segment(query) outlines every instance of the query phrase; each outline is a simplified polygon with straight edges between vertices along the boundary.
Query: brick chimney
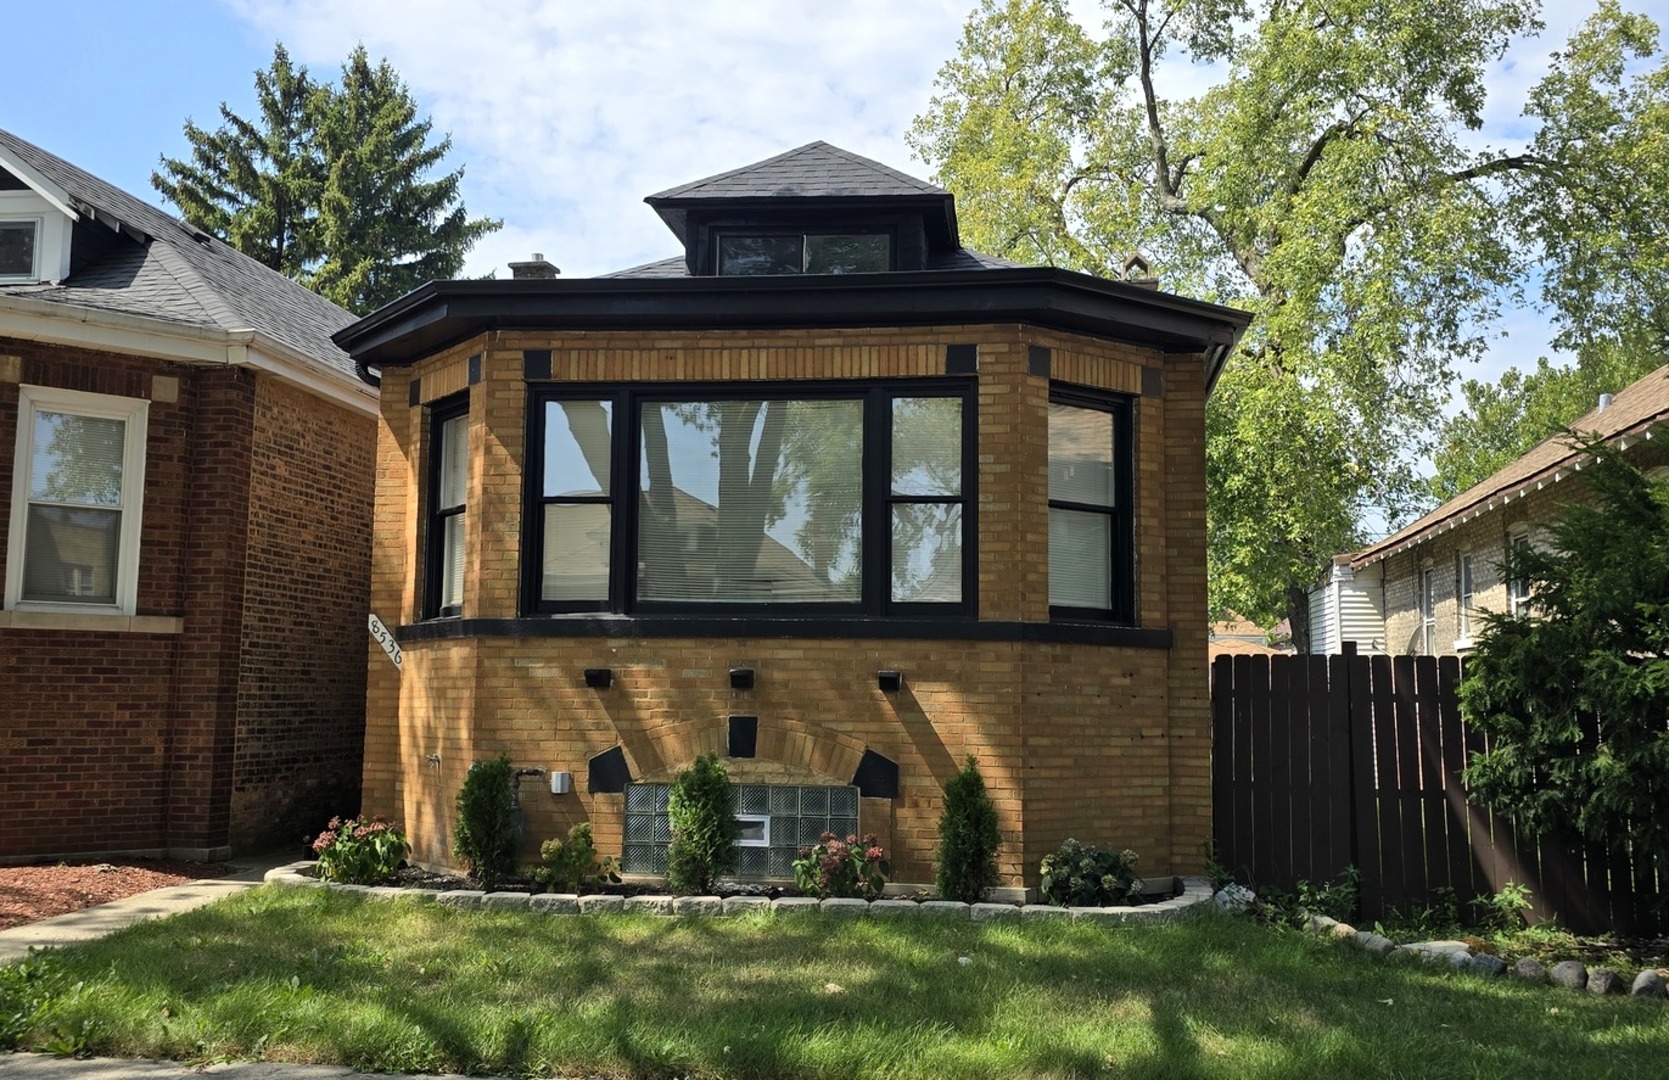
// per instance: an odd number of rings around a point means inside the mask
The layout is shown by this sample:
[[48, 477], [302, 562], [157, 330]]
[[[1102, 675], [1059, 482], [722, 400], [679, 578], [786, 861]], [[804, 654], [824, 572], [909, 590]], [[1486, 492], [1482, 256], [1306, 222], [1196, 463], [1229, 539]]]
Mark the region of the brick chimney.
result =
[[559, 268], [547, 261], [542, 253], [534, 253], [529, 261], [510, 262], [508, 265], [513, 279], [552, 279], [560, 273]]

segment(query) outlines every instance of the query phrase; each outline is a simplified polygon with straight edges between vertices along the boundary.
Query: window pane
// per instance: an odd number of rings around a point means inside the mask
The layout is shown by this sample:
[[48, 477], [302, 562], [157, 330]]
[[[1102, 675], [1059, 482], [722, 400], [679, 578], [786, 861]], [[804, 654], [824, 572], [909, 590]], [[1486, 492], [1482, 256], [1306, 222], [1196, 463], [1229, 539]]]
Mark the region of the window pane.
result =
[[546, 601], [608, 600], [610, 559], [611, 507], [597, 502], [573, 504], [549, 504], [545, 506], [541, 596]]
[[961, 494], [962, 428], [962, 400], [958, 398], [896, 398], [893, 402], [892, 429], [892, 494], [897, 495], [935, 496], [956, 496]]
[[442, 526], [441, 585], [439, 603], [440, 608], [455, 608], [461, 605], [462, 577], [465, 556], [464, 545], [465, 538], [464, 515], [460, 513], [444, 518]]
[[759, 603], [856, 602], [860, 596], [859, 534], [861, 517], [862, 403], [856, 400], [814, 401], [752, 401], [646, 403], [642, 409], [638, 597], [645, 600]]
[[116, 508], [121, 507], [121, 484], [126, 431], [126, 423], [121, 420], [43, 411], [35, 412], [30, 473], [30, 500]]
[[119, 510], [33, 505], [28, 507], [22, 600], [80, 603], [114, 604], [121, 515]]
[[1105, 514], [1050, 508], [1049, 565], [1049, 595], [1051, 605], [1106, 609], [1111, 607], [1111, 559], [1112, 545], [1111, 518]]
[[440, 431], [440, 482], [436, 509], [447, 509], [465, 505], [468, 471], [468, 416], [457, 416], [443, 422]]
[[1051, 403], [1049, 425], [1049, 499], [1111, 507], [1114, 503], [1113, 440], [1113, 415], [1108, 412]]
[[562, 401], [547, 403], [545, 407], [545, 448], [543, 492], [546, 497], [609, 494], [612, 420], [610, 401]]
[[0, 223], [0, 276], [15, 277], [29, 277], [35, 275], [34, 263], [37, 227], [35, 221]]
[[719, 274], [724, 275], [763, 275], [796, 274], [802, 272], [802, 237], [798, 235], [775, 235], [771, 236], [721, 236], [718, 243], [719, 257]]
[[962, 508], [960, 504], [936, 503], [894, 504], [892, 514], [892, 600], [896, 602], [936, 602], [953, 603], [962, 601]]
[[805, 237], [805, 272], [811, 274], [833, 274], [883, 272], [890, 270], [891, 237], [887, 235], [872, 234], [868, 235], [809, 235]]

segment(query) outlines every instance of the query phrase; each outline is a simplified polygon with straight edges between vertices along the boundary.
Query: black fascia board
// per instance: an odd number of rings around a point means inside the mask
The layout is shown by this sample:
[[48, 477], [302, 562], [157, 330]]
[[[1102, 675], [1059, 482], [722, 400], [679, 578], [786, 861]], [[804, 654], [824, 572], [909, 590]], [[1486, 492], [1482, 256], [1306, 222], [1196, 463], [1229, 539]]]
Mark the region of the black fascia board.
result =
[[750, 212], [767, 213], [773, 222], [800, 214], [821, 216], [843, 212], [867, 214], [896, 212], [921, 215], [935, 251], [955, 250], [960, 245], [953, 195], [924, 193], [918, 195], [851, 196], [786, 196], [665, 198], [649, 197], [645, 199], [687, 250], [691, 240], [688, 224], [691, 212], [706, 212], [745, 215]]
[[432, 282], [334, 334], [332, 340], [360, 363], [391, 367], [415, 361], [487, 330], [670, 330], [874, 327], [1018, 322], [1175, 352], [1226, 355], [1251, 319], [1246, 312], [1052, 267], [815, 276], [628, 278]]

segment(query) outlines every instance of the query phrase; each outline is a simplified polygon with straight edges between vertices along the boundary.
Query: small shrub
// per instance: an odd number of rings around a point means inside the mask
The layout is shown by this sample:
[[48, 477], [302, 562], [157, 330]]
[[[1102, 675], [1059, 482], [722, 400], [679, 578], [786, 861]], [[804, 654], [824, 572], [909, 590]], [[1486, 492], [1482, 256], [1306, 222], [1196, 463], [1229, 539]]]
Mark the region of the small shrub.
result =
[[1360, 872], [1355, 866], [1347, 866], [1334, 881], [1316, 885], [1302, 879], [1297, 883], [1298, 907], [1306, 913], [1323, 915], [1337, 920], [1346, 921], [1354, 917], [1358, 907]]
[[1235, 883], [1234, 875], [1220, 860], [1216, 844], [1209, 840], [1204, 846], [1206, 875], [1214, 892], [1219, 891], [1231, 884]]
[[514, 813], [513, 772], [509, 757], [502, 755], [495, 759], [473, 763], [457, 796], [454, 853], [462, 862], [470, 877], [488, 891], [515, 874], [520, 839]]
[[1503, 933], [1521, 928], [1527, 921], [1526, 912], [1530, 911], [1532, 891], [1528, 887], [1509, 880], [1505, 882], [1500, 890], [1489, 896], [1475, 899], [1471, 902], [1480, 910], [1480, 925], [1489, 930]]
[[975, 758], [970, 755], [961, 769], [945, 784], [943, 809], [938, 824], [939, 842], [936, 861], [935, 888], [941, 899], [973, 903], [982, 899], [986, 890], [997, 883], [998, 875], [995, 853], [1001, 841], [997, 826], [996, 811], [988, 795]]
[[881, 895], [891, 870], [886, 854], [873, 834], [864, 835], [861, 844], [857, 836], [851, 834], [843, 842], [830, 832], [823, 832], [818, 844], [801, 850], [801, 858], [793, 863], [796, 882], [800, 890], [821, 897], [875, 899]]
[[53, 960], [45, 956], [32, 956], [27, 959], [8, 965], [0, 965], [0, 1052], [16, 1049], [23, 1037], [31, 1031], [63, 985], [63, 979]]
[[672, 892], [685, 895], [710, 893], [718, 875], [735, 870], [737, 859], [734, 843], [737, 835], [737, 826], [732, 810], [732, 786], [723, 765], [713, 753], [696, 758], [690, 768], [678, 773], [669, 788], [668, 809], [672, 839], [668, 849], [668, 885]]
[[1069, 837], [1057, 852], [1044, 858], [1041, 865], [1041, 891], [1047, 903], [1056, 906], [1099, 906], [1132, 904], [1140, 900], [1142, 883], [1133, 873], [1139, 859], [1134, 851], [1126, 850], [1118, 852], [1085, 845]]
[[372, 885], [393, 877], [410, 850], [410, 845], [402, 829], [379, 818], [368, 819], [332, 817], [325, 830], [314, 839], [312, 849], [317, 859], [317, 871], [320, 878], [327, 881], [351, 884]]
[[576, 823], [570, 830], [567, 840], [552, 839], [543, 843], [540, 848], [541, 862], [532, 872], [532, 880], [547, 892], [577, 892], [604, 882], [618, 884], [621, 879], [613, 856], [599, 857], [593, 840], [591, 822]]

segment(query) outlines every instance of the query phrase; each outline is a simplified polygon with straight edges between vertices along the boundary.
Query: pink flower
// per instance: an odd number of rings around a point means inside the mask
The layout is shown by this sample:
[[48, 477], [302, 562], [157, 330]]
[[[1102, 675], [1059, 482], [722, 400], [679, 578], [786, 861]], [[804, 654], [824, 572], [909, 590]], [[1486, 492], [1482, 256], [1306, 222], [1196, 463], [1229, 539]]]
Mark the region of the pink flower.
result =
[[868, 848], [865, 853], [865, 859], [869, 862], [876, 862], [883, 861], [886, 856], [883, 848], [877, 845]]

